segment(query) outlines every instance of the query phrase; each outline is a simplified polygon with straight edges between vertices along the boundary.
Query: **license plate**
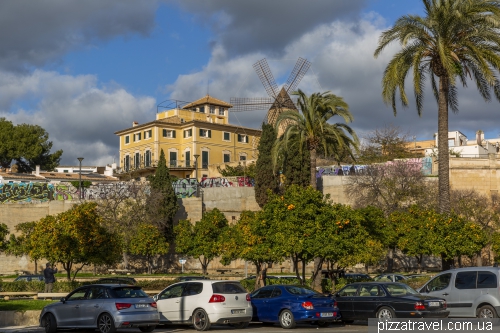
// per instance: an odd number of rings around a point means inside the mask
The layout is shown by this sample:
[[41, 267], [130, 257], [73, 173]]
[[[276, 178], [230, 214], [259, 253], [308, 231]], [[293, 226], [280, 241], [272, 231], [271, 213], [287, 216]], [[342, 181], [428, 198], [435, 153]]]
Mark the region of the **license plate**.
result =
[[149, 307], [149, 304], [135, 304], [135, 308], [145, 308]]
[[333, 317], [333, 313], [331, 312], [327, 312], [325, 313], [321, 313], [320, 316], [323, 317]]
[[432, 307], [438, 307], [440, 306], [440, 302], [429, 302], [429, 306]]
[[245, 312], [245, 310], [243, 309], [239, 309], [235, 310], [231, 310], [231, 313], [234, 314], [244, 314]]

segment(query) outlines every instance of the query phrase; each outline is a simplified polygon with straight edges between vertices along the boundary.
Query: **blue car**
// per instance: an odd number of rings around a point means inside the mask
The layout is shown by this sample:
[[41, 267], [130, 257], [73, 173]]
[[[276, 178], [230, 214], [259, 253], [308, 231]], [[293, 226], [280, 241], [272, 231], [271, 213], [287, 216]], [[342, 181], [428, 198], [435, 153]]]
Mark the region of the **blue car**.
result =
[[303, 287], [291, 285], [271, 285], [259, 289], [253, 292], [250, 297], [253, 310], [253, 316], [252, 321], [256, 321], [266, 323], [279, 323], [282, 328], [289, 329], [294, 328], [298, 322], [316, 323], [321, 327], [326, 327], [332, 322], [340, 320], [341, 316], [335, 300], [331, 297], [324, 295]]

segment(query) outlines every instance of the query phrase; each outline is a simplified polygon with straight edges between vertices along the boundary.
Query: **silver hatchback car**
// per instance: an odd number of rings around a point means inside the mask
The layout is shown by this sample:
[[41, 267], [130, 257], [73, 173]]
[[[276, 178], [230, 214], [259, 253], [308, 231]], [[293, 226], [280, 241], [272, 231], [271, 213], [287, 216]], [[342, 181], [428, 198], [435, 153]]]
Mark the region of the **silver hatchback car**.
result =
[[59, 328], [63, 329], [90, 328], [97, 329], [102, 333], [113, 333], [118, 328], [138, 327], [143, 332], [152, 332], [159, 323], [159, 315], [155, 301], [146, 294], [139, 286], [112, 284], [96, 284], [81, 287], [76, 289], [56, 303], [49, 304], [43, 308], [39, 320], [40, 326], [45, 328], [45, 333], [55, 333]]

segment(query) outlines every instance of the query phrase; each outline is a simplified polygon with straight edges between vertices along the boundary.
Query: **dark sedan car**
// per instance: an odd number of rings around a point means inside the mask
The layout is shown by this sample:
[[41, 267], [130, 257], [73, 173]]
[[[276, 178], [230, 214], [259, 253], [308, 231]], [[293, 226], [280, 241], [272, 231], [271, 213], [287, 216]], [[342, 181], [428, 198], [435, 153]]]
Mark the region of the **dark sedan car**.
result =
[[317, 323], [320, 327], [325, 327], [334, 321], [340, 320], [339, 310], [336, 305], [335, 300], [331, 297], [320, 294], [315, 291], [300, 286], [288, 285], [271, 285], [259, 289], [250, 295], [253, 311], [253, 316], [252, 320], [267, 323], [278, 323], [284, 328], [291, 328], [295, 327], [297, 322]]
[[446, 318], [448, 315], [446, 300], [440, 298], [425, 296], [421, 295], [409, 286], [401, 283], [387, 282], [368, 282], [364, 283], [353, 283], [347, 285], [334, 295], [337, 302], [344, 322], [351, 322], [355, 320], [365, 320], [369, 318], [381, 318], [386, 319], [397, 318]]

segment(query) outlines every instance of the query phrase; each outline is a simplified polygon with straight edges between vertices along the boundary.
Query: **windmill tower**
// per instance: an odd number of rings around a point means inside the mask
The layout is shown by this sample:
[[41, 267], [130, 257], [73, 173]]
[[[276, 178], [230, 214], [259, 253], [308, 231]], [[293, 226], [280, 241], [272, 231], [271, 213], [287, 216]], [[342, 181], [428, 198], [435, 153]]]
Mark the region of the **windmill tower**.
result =
[[[230, 103], [234, 107], [229, 111], [234, 112], [252, 111], [263, 110], [268, 110], [266, 115], [265, 122], [274, 125], [279, 115], [286, 110], [293, 110], [298, 111], [296, 106], [289, 94], [295, 90], [309, 68], [311, 64], [309, 61], [303, 58], [299, 58], [285, 84], [280, 90], [276, 82], [265, 58], [252, 65], [253, 66], [263, 85], [269, 97], [265, 98], [231, 98]], [[282, 133], [286, 125], [280, 127], [278, 135]]]

